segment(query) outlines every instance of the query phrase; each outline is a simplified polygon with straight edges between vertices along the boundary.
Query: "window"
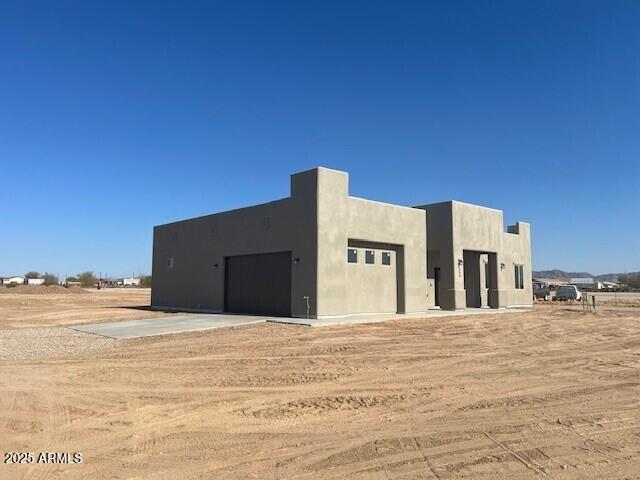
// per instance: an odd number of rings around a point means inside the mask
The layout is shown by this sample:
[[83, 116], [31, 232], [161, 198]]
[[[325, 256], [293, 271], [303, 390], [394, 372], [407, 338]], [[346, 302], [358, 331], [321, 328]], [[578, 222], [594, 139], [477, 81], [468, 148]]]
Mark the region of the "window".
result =
[[518, 289], [524, 289], [524, 273], [523, 275], [524, 266], [522, 265], [515, 265], [515, 288]]
[[382, 265], [391, 265], [391, 256], [390, 252], [382, 252]]
[[366, 250], [365, 253], [365, 263], [368, 264], [374, 264], [375, 262], [375, 254], [373, 250]]
[[349, 248], [348, 251], [348, 263], [357, 263], [357, 250], [352, 248]]
[[174, 266], [174, 258], [169, 256], [167, 264], [168, 268], [173, 268]]

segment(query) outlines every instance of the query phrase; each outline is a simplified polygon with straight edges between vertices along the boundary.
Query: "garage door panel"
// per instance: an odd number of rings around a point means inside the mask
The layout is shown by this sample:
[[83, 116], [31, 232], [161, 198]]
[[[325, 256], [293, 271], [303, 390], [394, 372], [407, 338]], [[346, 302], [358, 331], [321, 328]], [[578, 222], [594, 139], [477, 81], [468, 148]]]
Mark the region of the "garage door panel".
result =
[[277, 253], [247, 255], [227, 257], [225, 261], [225, 311], [235, 313], [243, 313], [280, 316], [291, 316], [291, 252], [279, 252]]
[[[357, 263], [347, 263], [347, 307], [349, 313], [397, 313], [397, 258], [396, 251], [388, 249], [376, 249], [372, 247], [349, 247], [357, 250]], [[366, 264], [366, 251], [374, 252], [372, 264]], [[388, 253], [390, 260], [388, 265], [382, 264], [382, 253]]]

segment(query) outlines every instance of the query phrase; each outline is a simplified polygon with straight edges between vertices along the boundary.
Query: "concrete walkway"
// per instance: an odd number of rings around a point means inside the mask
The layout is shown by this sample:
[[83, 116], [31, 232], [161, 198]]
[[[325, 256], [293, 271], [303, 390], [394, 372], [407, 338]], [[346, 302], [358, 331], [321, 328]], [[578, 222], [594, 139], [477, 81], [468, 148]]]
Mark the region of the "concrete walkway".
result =
[[208, 314], [192, 314], [188, 315], [179, 315], [138, 320], [123, 321], [80, 325], [69, 327], [75, 330], [99, 335], [117, 339], [127, 339], [184, 332], [205, 330], [249, 324], [266, 322], [269, 317], [263, 317], [243, 315]]
[[424, 319], [450, 316], [473, 315], [486, 315], [507, 313], [528, 312], [532, 308], [524, 307], [519, 308], [504, 308], [500, 309], [482, 308], [473, 308], [453, 311], [436, 309], [423, 312], [407, 314], [357, 314], [344, 316], [328, 317], [316, 319], [292, 318], [267, 317], [268, 322], [292, 324], [313, 327], [370, 323], [374, 323], [395, 320], [426, 318]]
[[347, 325], [382, 322], [392, 320], [423, 318], [427, 319], [448, 316], [496, 314], [531, 311], [526, 308], [511, 308], [507, 309], [470, 309], [454, 311], [432, 310], [425, 312], [409, 314], [362, 314], [316, 319], [290, 318], [262, 316], [219, 314], [194, 314], [115, 322], [78, 325], [69, 328], [79, 331], [117, 339], [127, 339], [184, 332], [197, 331], [259, 323], [271, 322], [313, 327]]

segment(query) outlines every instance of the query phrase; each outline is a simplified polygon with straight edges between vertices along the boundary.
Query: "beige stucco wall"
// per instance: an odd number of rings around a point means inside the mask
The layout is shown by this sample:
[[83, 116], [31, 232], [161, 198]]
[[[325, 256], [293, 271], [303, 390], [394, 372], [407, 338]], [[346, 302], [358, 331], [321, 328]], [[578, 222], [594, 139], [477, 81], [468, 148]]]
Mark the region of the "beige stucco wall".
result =
[[[505, 303], [507, 306], [526, 305], [531, 305], [533, 296], [532, 287], [531, 235], [529, 224], [524, 222], [516, 222], [515, 227], [519, 233], [504, 233], [502, 239], [502, 261], [505, 265], [501, 278], [503, 282], [505, 294]], [[524, 289], [517, 290], [514, 288], [515, 280], [514, 264], [520, 264], [524, 265]]]
[[[397, 273], [400, 279], [398, 293], [398, 312], [419, 312], [428, 309], [428, 294], [426, 272], [426, 219], [424, 211], [348, 196], [348, 173], [327, 169], [318, 169], [318, 316], [329, 316], [355, 312], [349, 311], [348, 287], [349, 283], [346, 251], [350, 240], [392, 245], [397, 248]], [[376, 302], [376, 291], [382, 290], [382, 285], [376, 277], [370, 279], [368, 292], [362, 292], [361, 306]]]
[[[303, 296], [311, 297], [311, 314], [315, 315], [316, 284], [317, 272], [316, 246], [317, 218], [316, 175], [291, 175], [291, 196], [277, 201], [158, 226], [154, 228], [152, 306], [156, 308], [169, 308], [191, 310], [222, 311], [224, 307], [225, 256], [291, 251], [293, 259], [300, 258], [299, 262], [292, 265], [292, 280], [291, 311], [294, 316], [306, 316], [306, 303]], [[174, 267], [169, 269], [166, 261], [169, 257], [174, 258]]]
[[[476, 265], [471, 265], [467, 262], [482, 262], [486, 259], [495, 274], [493, 284], [487, 293], [487, 302], [495, 306], [532, 305], [531, 276], [531, 249], [530, 228], [527, 223], [519, 222], [513, 228], [519, 233], [507, 233], [504, 226], [503, 211], [454, 201], [418, 207], [427, 211], [429, 257], [437, 260], [441, 269], [441, 303], [443, 308], [452, 309], [465, 308], [467, 300], [465, 285], [465, 263], [468, 274], [476, 274], [479, 270]], [[524, 289], [515, 290], [514, 264], [524, 264]], [[489, 253], [488, 257], [481, 257], [479, 253]]]
[[[376, 248], [370, 247], [351, 247], [357, 251], [358, 263], [347, 263], [347, 297], [346, 313], [397, 313], [397, 266], [396, 251], [382, 248]], [[373, 251], [375, 263], [371, 264], [365, 263], [365, 251]], [[382, 265], [382, 252], [390, 253], [390, 265]]]

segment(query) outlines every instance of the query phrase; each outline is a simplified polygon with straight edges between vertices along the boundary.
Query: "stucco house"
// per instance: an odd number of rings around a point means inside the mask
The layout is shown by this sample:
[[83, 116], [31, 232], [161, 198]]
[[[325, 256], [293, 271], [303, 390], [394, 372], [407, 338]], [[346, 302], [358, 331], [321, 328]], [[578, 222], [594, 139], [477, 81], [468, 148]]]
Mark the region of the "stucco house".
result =
[[425, 312], [430, 309], [499, 308], [532, 304], [530, 237], [529, 225], [521, 221], [505, 230], [502, 211], [454, 201], [415, 207], [400, 206], [349, 196], [347, 173], [320, 167], [291, 175], [291, 196], [268, 203], [157, 226], [154, 230], [152, 307], [159, 309], [242, 313], [315, 318], [360, 314]]

